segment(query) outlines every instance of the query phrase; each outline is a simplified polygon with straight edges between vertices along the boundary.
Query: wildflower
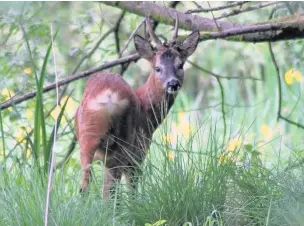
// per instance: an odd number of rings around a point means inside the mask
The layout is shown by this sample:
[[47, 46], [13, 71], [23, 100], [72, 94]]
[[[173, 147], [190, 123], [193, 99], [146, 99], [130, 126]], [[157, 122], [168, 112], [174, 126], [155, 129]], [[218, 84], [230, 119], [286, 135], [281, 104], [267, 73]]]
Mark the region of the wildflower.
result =
[[179, 124], [177, 125], [172, 125], [172, 130], [175, 131], [176, 131], [176, 133], [184, 137], [185, 138], [189, 138], [189, 137], [191, 134], [192, 130], [192, 126], [187, 118], [185, 118], [185, 113], [183, 112], [179, 112], [178, 114], [178, 118]]
[[166, 134], [162, 136], [162, 141], [165, 143], [172, 143], [173, 137], [173, 135], [169, 133], [170, 134]]
[[29, 127], [20, 127], [20, 129], [19, 127], [16, 135], [15, 138], [18, 143], [24, 143], [26, 142], [25, 139], [27, 135], [32, 129]]
[[[51, 115], [54, 119], [57, 119], [58, 118], [61, 111], [61, 107], [59, 106], [57, 106], [52, 110]], [[63, 116], [62, 115], [61, 122], [64, 124], [67, 122], [65, 117]]]
[[232, 152], [234, 151], [241, 146], [242, 142], [242, 140], [238, 139], [233, 139], [229, 140], [227, 148], [227, 151]]
[[23, 72], [28, 75], [31, 75], [32, 73], [32, 69], [30, 68], [25, 68]]
[[33, 115], [34, 115], [33, 111], [31, 109], [27, 109], [26, 112], [26, 117], [29, 121], [33, 119]]
[[[75, 111], [75, 109], [76, 105], [74, 101], [71, 97], [66, 96], [62, 97], [62, 98], [60, 102], [61, 105], [63, 106], [66, 101], [67, 101], [66, 108], [65, 106], [65, 111], [68, 115], [72, 117], [74, 115]], [[68, 101], [66, 100], [68, 99]]]
[[11, 90], [6, 88], [1, 91], [1, 95], [0, 99], [4, 101], [7, 101], [8, 100], [16, 94]]
[[192, 125], [190, 123], [186, 122], [183, 122], [185, 123], [181, 123], [178, 127], [178, 130], [181, 134], [183, 137], [188, 138], [189, 138], [190, 135], [192, 131]]
[[227, 161], [228, 159], [227, 153], [223, 153], [219, 155], [221, 156], [218, 157], [218, 164], [220, 165]]
[[28, 147], [25, 152], [25, 157], [28, 159], [31, 155], [31, 151]]
[[272, 132], [271, 128], [267, 125], [266, 124], [262, 124], [260, 128], [260, 131], [264, 138], [268, 139], [267, 140], [271, 139], [273, 135]]
[[175, 157], [175, 155], [173, 151], [169, 151], [168, 153], [168, 157], [167, 155], [169, 161], [173, 161]]
[[285, 80], [285, 81], [288, 85], [292, 85], [294, 83], [294, 79], [297, 82], [301, 82], [303, 76], [302, 76], [301, 72], [297, 70], [292, 68], [293, 69], [288, 70], [285, 74], [284, 76]]

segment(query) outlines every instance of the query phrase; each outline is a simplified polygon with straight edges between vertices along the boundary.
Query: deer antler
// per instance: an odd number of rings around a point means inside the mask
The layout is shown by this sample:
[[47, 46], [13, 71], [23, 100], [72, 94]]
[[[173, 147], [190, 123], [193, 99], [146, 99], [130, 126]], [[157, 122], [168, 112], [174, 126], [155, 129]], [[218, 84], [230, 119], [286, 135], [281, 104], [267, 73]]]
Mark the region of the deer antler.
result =
[[176, 11], [175, 18], [175, 26], [174, 31], [172, 37], [172, 42], [175, 42], [178, 36], [178, 32], [179, 22], [177, 13]]
[[159, 49], [162, 45], [162, 43], [155, 34], [152, 28], [150, 20], [150, 17], [146, 17], [146, 22], [147, 28], [151, 37], [152, 41], [156, 44], [156, 48], [158, 48]]

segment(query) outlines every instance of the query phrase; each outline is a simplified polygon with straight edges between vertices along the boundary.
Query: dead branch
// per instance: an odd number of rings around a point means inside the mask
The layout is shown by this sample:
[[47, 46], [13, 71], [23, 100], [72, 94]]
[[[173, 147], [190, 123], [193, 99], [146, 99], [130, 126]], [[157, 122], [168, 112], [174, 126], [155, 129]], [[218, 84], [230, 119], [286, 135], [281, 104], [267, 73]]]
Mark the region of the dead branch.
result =
[[212, 7], [211, 9], [211, 7], [207, 9], [206, 8], [202, 8], [201, 6], [196, 3], [196, 4], [198, 7], [198, 9], [195, 9], [186, 11], [186, 14], [196, 13], [205, 12], [203, 13], [218, 11], [226, 9], [235, 7], [240, 6], [241, 6], [246, 3], [248, 3], [248, 1], [241, 1], [239, 2], [234, 2], [229, 4], [216, 7]]
[[[174, 19], [169, 15], [174, 15], [177, 13], [179, 20], [179, 27], [184, 29], [193, 31], [197, 30], [207, 32], [207, 34], [202, 34], [202, 40], [222, 38], [220, 39], [227, 39], [236, 41], [251, 42], [275, 41], [302, 38], [304, 37], [304, 32], [301, 25], [304, 23], [304, 15], [295, 15], [291, 17], [284, 17], [277, 21], [267, 21], [263, 24], [246, 24], [234, 23], [227, 21], [217, 21], [216, 25], [212, 19], [199, 16], [198, 15], [186, 14], [171, 8], [166, 9], [156, 4], [149, 2], [102, 2], [105, 4], [120, 8], [135, 14], [143, 16], [150, 15], [153, 20], [166, 24], [174, 26]], [[212, 32], [218, 30], [219, 27], [220, 32]]]
[[[96, 72], [100, 71], [125, 63], [131, 62], [139, 59], [140, 58], [138, 54], [132, 54], [134, 55], [127, 56], [111, 62], [105, 63], [99, 66], [89, 70], [79, 73], [70, 76], [66, 78], [61, 80], [58, 82], [58, 86], [60, 87], [71, 82], [88, 76]], [[2, 110], [12, 106], [13, 105], [20, 103], [24, 101], [32, 98], [36, 96], [37, 92], [36, 91], [32, 91], [32, 92], [27, 93], [22, 96], [14, 98], [9, 101], [5, 103], [0, 104], [0, 110]], [[53, 83], [48, 85], [43, 88], [43, 93], [53, 90], [56, 86], [56, 85], [57, 84]]]
[[241, 14], [242, 13], [251, 11], [260, 9], [273, 5], [279, 4], [285, 2], [278, 2], [274, 1], [274, 2], [261, 3], [254, 5], [246, 7], [248, 8], [240, 9], [233, 9], [232, 12], [228, 13], [223, 13], [222, 16], [217, 17], [214, 19], [218, 20], [220, 19], [229, 17]]

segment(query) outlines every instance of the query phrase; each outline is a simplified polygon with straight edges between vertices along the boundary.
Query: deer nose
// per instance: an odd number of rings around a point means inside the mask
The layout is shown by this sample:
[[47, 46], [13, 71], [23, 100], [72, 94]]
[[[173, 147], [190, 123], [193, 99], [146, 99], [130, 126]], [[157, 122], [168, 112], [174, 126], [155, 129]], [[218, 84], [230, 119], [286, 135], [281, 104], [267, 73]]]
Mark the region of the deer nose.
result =
[[180, 82], [177, 80], [173, 80], [169, 81], [167, 85], [167, 89], [169, 93], [174, 92], [180, 89], [181, 87]]

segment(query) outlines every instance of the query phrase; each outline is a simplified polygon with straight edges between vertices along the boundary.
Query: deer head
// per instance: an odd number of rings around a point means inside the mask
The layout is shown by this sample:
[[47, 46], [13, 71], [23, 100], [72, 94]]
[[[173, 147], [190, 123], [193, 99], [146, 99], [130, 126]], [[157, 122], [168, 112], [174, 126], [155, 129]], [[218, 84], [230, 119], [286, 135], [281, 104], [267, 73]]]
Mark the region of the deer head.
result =
[[150, 23], [150, 19], [146, 17], [146, 23], [148, 31], [152, 40], [156, 45], [154, 48], [149, 41], [138, 35], [135, 35], [134, 40], [136, 49], [140, 56], [150, 62], [153, 68], [154, 74], [155, 77], [162, 86], [166, 93], [171, 94], [175, 94], [181, 87], [183, 83], [184, 77], [184, 71], [183, 67], [186, 60], [195, 50], [198, 44], [200, 35], [198, 31], [193, 32], [182, 41], [177, 40], [178, 32], [178, 17], [176, 17], [175, 27], [173, 32], [172, 39], [169, 43], [162, 43], [155, 34]]

